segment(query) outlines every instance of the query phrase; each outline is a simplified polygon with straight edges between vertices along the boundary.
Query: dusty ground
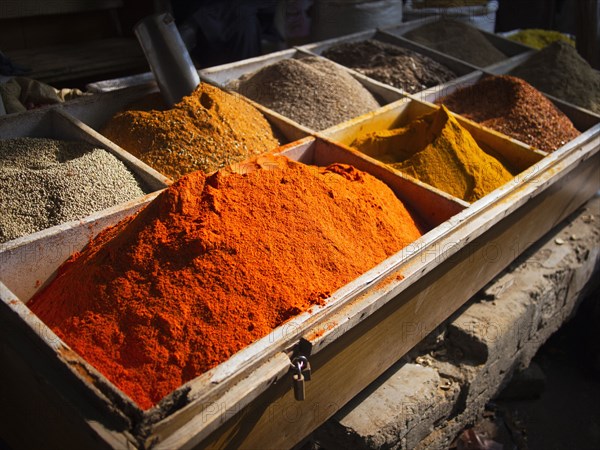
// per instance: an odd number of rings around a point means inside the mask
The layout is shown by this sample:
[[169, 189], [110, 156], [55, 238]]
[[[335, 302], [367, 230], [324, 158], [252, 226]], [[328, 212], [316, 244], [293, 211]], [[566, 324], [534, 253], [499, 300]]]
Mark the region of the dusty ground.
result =
[[[494, 449], [493, 442], [485, 442], [486, 437], [502, 445], [504, 450], [512, 449], [525, 450], [600, 450], [600, 290], [596, 290], [583, 302], [576, 316], [568, 322], [542, 346], [532, 361], [532, 365], [537, 365], [543, 374], [542, 381], [544, 385], [542, 392], [534, 398], [500, 399], [490, 403], [483, 419], [473, 427], [477, 434], [484, 442], [484, 446], [473, 446], [473, 435], [468, 445], [469, 436], [466, 430], [454, 444], [453, 448]], [[528, 394], [536, 394], [530, 390]]]

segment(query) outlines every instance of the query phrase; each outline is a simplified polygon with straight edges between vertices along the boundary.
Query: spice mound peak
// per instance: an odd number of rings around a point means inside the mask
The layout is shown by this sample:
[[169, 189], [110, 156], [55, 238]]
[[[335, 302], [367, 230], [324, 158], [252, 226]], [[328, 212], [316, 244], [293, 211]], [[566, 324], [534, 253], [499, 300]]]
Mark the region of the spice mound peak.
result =
[[404, 127], [390, 130], [381, 130], [356, 139], [351, 145], [367, 154], [397, 169], [445, 192], [469, 202], [475, 201], [507, 182], [513, 177], [507, 168], [494, 158], [483, 151], [467, 130], [462, 127], [443, 105], [438, 110], [414, 120]]
[[317, 305], [323, 304], [331, 294], [421, 236], [421, 231], [402, 203], [384, 183], [350, 166], [338, 164], [324, 168], [306, 166], [279, 155], [261, 156], [210, 175], [194, 172], [178, 180], [138, 214], [101, 233], [60, 268], [57, 277], [28, 303], [31, 309], [69, 345], [144, 409], [152, 406], [171, 391], [221, 363], [251, 343], [269, 334], [274, 328]]
[[102, 131], [104, 135], [160, 172], [174, 179], [196, 170], [201, 170], [208, 173], [255, 155], [271, 150], [279, 145], [268, 122], [257, 109], [238, 95], [232, 95], [206, 83], [202, 83], [191, 95], [185, 97], [170, 110], [150, 109], [159, 107], [150, 97], [131, 106], [129, 110], [120, 112], [109, 120]]

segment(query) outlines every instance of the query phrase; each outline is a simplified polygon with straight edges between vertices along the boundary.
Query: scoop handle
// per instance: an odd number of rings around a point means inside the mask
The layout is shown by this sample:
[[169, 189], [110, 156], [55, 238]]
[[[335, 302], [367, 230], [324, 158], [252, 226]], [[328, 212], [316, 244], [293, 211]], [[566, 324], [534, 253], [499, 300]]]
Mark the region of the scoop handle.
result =
[[192, 61], [188, 51], [175, 25], [174, 19], [167, 13], [159, 13], [147, 17], [139, 21], [134, 27], [134, 32], [141, 46], [159, 87], [161, 93], [167, 104], [171, 107], [185, 96], [191, 94], [200, 83], [198, 73]]

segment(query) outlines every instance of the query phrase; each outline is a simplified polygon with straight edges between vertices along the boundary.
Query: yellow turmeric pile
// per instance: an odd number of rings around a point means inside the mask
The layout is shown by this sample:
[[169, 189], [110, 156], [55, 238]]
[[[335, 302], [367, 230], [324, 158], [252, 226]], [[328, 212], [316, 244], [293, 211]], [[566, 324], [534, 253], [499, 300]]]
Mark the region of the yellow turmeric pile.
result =
[[355, 139], [351, 145], [364, 153], [381, 161], [421, 181], [468, 202], [474, 202], [512, 179], [513, 175], [504, 165], [481, 149], [469, 132], [462, 127], [443, 105], [439, 110], [416, 119], [404, 127], [395, 129], [378, 131]]

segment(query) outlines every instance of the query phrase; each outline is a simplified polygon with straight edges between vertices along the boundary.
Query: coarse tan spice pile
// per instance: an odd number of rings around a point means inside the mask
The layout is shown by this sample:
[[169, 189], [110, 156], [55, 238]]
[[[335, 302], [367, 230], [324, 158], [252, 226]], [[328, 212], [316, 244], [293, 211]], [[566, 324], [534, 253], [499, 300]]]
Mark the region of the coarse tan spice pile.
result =
[[329, 295], [421, 236], [421, 230], [402, 203], [384, 183], [352, 167], [338, 163], [323, 169], [290, 161], [282, 156], [261, 156], [234, 171], [220, 171], [209, 176], [197, 171], [184, 177], [162, 193], [140, 213], [99, 234], [80, 254], [76, 254], [59, 269], [57, 277], [27, 304], [61, 338], [143, 408], [149, 408], [175, 388], [214, 367], [297, 314], [323, 303]]
[[322, 130], [378, 108], [379, 104], [372, 94], [367, 90], [343, 68], [325, 59], [317, 57], [305, 57], [300, 59], [288, 58], [269, 65], [230, 83], [229, 87], [247, 97], [313, 130]]
[[119, 159], [105, 150], [84, 142], [22, 137], [11, 139], [0, 140], [0, 243], [14, 239], [73, 220], [80, 219], [93, 213], [125, 202], [141, 196], [145, 194], [144, 187]]
[[155, 169], [175, 180], [185, 174], [198, 170], [208, 173], [228, 165], [276, 148], [279, 144], [268, 122], [257, 109], [239, 96], [227, 93], [206, 83], [202, 83], [191, 95], [185, 97], [171, 109], [165, 109], [157, 94], [129, 107], [127, 111], [119, 112], [107, 122], [101, 133]]
[[404, 90], [410, 93], [415, 93], [432, 86], [438, 85], [458, 77], [451, 69], [424, 55], [398, 46], [371, 39], [360, 42], [353, 42], [337, 44], [325, 50], [323, 56], [381, 82]]
[[462, 88], [447, 96], [435, 102], [444, 105], [452, 111], [483, 125], [519, 140], [535, 148], [548, 152], [552, 152], [581, 134], [565, 114], [558, 110], [551, 101], [525, 81], [515, 77], [503, 75], [504, 76], [490, 76], [483, 78], [474, 85]]

